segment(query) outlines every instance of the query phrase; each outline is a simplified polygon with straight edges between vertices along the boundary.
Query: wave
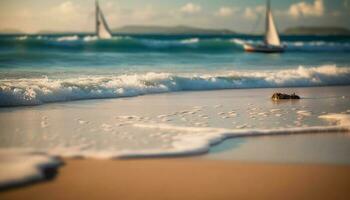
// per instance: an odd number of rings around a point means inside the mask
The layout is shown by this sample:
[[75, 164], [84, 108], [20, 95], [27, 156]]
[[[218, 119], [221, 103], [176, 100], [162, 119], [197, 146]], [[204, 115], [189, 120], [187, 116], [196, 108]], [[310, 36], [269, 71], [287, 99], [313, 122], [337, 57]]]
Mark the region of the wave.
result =
[[236, 48], [237, 46], [227, 43], [220, 41], [214, 40], [209, 40], [203, 41], [198, 38], [174, 39], [169, 40], [165, 39], [139, 38], [135, 38], [127, 36], [115, 36], [110, 39], [104, 39], [102, 40], [95, 36], [82, 36], [74, 35], [72, 36], [64, 36], [60, 37], [46, 36], [24, 36], [16, 37], [15, 40], [0, 40], [0, 44], [4, 46], [19, 46], [31, 49], [51, 49], [70, 50], [109, 51], [128, 52], [159, 51], [177, 52], [190, 51], [210, 52], [213, 51], [221, 51], [221, 52]]
[[[134, 124], [134, 126], [139, 128], [166, 131], [177, 131], [181, 133], [174, 137], [170, 148], [127, 150], [87, 150], [83, 148], [74, 148], [70, 147], [53, 149], [0, 149], [0, 155], [2, 159], [0, 161], [0, 188], [5, 188], [29, 182], [43, 180], [45, 177], [45, 170], [49, 168], [58, 168], [61, 164], [60, 160], [55, 156], [70, 157], [76, 157], [104, 159], [125, 158], [148, 157], [173, 156], [178, 156], [195, 155], [207, 153], [211, 146], [218, 144], [226, 139], [233, 138], [272, 135], [301, 134], [343, 132], [348, 132], [350, 129], [350, 116], [345, 114], [329, 114], [318, 117], [328, 120], [337, 121], [339, 125], [329, 126], [320, 126], [300, 128], [259, 129], [245, 129], [241, 130], [233, 129], [214, 128], [184, 127], [167, 124]], [[21, 169], [19, 174], [18, 169]]]
[[301, 42], [300, 42], [293, 42], [283, 43], [287, 46], [287, 50], [290, 51], [308, 51], [312, 52], [315, 51], [350, 51], [350, 43], [329, 42], [321, 41]]
[[80, 38], [76, 35], [72, 36], [60, 37], [55, 40], [57, 41], [74, 41], [79, 39]]
[[[342, 52], [346, 52], [350, 51], [350, 42], [340, 42], [320, 41], [288, 41], [281, 43], [286, 47], [286, 51], [293, 52], [293, 51], [302, 52], [335, 52], [333, 51]], [[251, 40], [233, 39], [230, 41], [241, 46], [246, 43], [255, 44], [262, 44], [262, 41]]]
[[199, 38], [189, 38], [191, 39], [187, 39], [181, 40], [181, 43], [185, 44], [189, 44], [198, 43], [200, 41]]
[[93, 99], [110, 98], [129, 97], [148, 94], [181, 91], [214, 90], [223, 89], [258, 88], [293, 87], [325, 86], [336, 85], [350, 85], [350, 69], [328, 65], [324, 66], [309, 68], [305, 68], [301, 66], [296, 69], [281, 70], [241, 71], [230, 71], [212, 74], [200, 74], [152, 73], [154, 72], [135, 74], [109, 75], [81, 76], [73, 78], [69, 77], [65, 78], [22, 78], [4, 79], [0, 80], [0, 106], [9, 106], [38, 105], [53, 102]]
[[[164, 38], [150, 37], [114, 36], [113, 38], [105, 40], [106, 39], [101, 40], [92, 35], [90, 36], [73, 35], [69, 36], [22, 36], [11, 38], [1, 39], [0, 42], [3, 46], [19, 46], [31, 49], [42, 48], [53, 49], [95, 51], [93, 50], [104, 51], [116, 51], [120, 52], [141, 51], [190, 52], [202, 52], [206, 53], [225, 52], [229, 53], [237, 51], [242, 53], [242, 44], [247, 42], [252, 43], [261, 43], [261, 40], [253, 39], [227, 38], [203, 38], [199, 37], [177, 38]], [[287, 51], [293, 52], [294, 51], [318, 52], [329, 51], [343, 51], [347, 52], [350, 51], [350, 42], [346, 41], [290, 41], [286, 40], [283, 44], [287, 47]]]

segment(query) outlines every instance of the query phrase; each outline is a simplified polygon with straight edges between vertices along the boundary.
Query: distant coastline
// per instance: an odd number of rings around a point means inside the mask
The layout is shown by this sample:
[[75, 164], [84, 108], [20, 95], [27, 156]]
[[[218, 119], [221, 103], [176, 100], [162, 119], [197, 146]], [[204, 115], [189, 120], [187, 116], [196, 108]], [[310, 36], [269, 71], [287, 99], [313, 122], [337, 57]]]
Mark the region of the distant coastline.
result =
[[[155, 26], [133, 25], [128, 25], [117, 28], [113, 28], [112, 31], [115, 34], [133, 34], [137, 35], [140, 34], [144, 34], [175, 35], [233, 35], [238, 34], [247, 35], [247, 33], [243, 33], [239, 32], [229, 29], [217, 29], [203, 28], [188, 26], [181, 25], [175, 26]], [[294, 27], [288, 28], [283, 31], [281, 31], [281, 35], [304, 35], [339, 36], [350, 36], [350, 30], [346, 28], [340, 27], [311, 27], [301, 26], [299, 27]], [[51, 30], [41, 30], [36, 33], [32, 33], [33, 35], [48, 34], [62, 34], [66, 35], [73, 34], [95, 34], [92, 32], [87, 32], [69, 31], [67, 32]], [[14, 29], [4, 29], [0, 30], [0, 34], [29, 34], [20, 30]], [[254, 35], [262, 35], [260, 34], [251, 34]]]
[[26, 33], [20, 30], [16, 29], [0, 29], [0, 34], [26, 34]]
[[[227, 35], [236, 34], [238, 33], [234, 31], [229, 29], [217, 29], [203, 28], [188, 26], [181, 26], [183, 25], [175, 26], [154, 26], [134, 25], [127, 25], [129, 26], [124, 26], [112, 29], [112, 33], [117, 34], [160, 34], [169, 35], [173, 34], [175, 35], [180, 34], [178, 35], [185, 34], [200, 34]], [[65, 34], [68, 32], [57, 31], [43, 30], [36, 33], [39, 34]], [[90, 34], [93, 32], [83, 32], [79, 33], [79, 34], [83, 33]], [[69, 32], [72, 33], [74, 32]]]
[[229, 34], [236, 34], [238, 33], [234, 31], [229, 29], [218, 29], [202, 28], [187, 26], [181, 26], [183, 25], [175, 26], [150, 26], [134, 25], [132, 26], [125, 26], [118, 28], [113, 29], [112, 32], [116, 33], [131, 34], [220, 34], [224, 35]]
[[342, 27], [308, 27], [300, 26], [302, 27], [297, 27], [287, 28], [284, 32], [285, 35], [350, 35], [350, 30]]

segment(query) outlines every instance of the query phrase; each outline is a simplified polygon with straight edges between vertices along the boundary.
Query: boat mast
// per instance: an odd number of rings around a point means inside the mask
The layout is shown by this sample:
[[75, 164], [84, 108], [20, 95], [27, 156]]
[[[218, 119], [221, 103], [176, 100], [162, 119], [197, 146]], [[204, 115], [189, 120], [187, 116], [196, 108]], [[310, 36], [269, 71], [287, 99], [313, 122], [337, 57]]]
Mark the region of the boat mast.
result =
[[100, 25], [99, 18], [99, 11], [98, 0], [95, 0], [95, 33], [99, 38], [99, 32], [98, 30]]
[[265, 44], [268, 44], [268, 39], [269, 25], [270, 27], [269, 23], [269, 19], [270, 5], [270, 0], [267, 0], [266, 9], [265, 24], [265, 36], [264, 40]]
[[96, 11], [96, 34], [99, 38], [104, 39], [108, 39], [112, 37], [112, 34], [110, 30], [106, 20], [101, 9], [99, 5], [98, 0], [95, 1]]

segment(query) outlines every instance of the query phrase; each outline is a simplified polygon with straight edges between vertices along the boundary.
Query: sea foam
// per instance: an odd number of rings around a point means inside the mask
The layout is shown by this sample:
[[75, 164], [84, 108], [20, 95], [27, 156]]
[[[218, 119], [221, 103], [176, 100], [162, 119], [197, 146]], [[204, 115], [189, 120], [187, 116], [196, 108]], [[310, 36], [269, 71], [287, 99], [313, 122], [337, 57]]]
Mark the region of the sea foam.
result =
[[350, 68], [337, 67], [333, 65], [327, 65], [325, 66], [306, 68], [301, 66], [295, 69], [277, 70], [245, 71], [230, 71], [218, 73], [206, 74], [200, 74], [152, 73], [154, 72], [134, 74], [82, 76], [77, 77], [47, 78], [30, 78], [0, 79], [0, 106], [40, 105], [45, 103], [89, 99], [129, 97], [148, 94], [169, 92], [182, 91], [214, 90], [223, 89], [258, 88], [299, 87], [319, 86], [342, 85], [350, 85]]
[[61, 163], [58, 159], [54, 157], [44, 153], [37, 152], [33, 150], [13, 149], [0, 149], [0, 188], [3, 188], [20, 184], [41, 180], [45, 178], [44, 170], [51, 168], [57, 168]]
[[[314, 52], [343, 51], [349, 51], [350, 49], [350, 43], [348, 42], [337, 42], [317, 41], [286, 41], [282, 44], [286, 47], [286, 51], [293, 51], [304, 52], [302, 51], [309, 52]], [[244, 45], [245, 43], [256, 44], [263, 44], [261, 40], [245, 40], [236, 38], [229, 40], [233, 43], [240, 46]]]
[[241, 137], [264, 136], [298, 134], [323, 133], [342, 132], [346, 133], [350, 131], [350, 115], [344, 114], [330, 114], [318, 116], [321, 118], [327, 120], [335, 121], [338, 125], [330, 126], [321, 126], [289, 128], [267, 129], [229, 129], [206, 127], [186, 127], [176, 126], [169, 124], [135, 124], [134, 126], [146, 129], [164, 130], [173, 131], [175, 130], [184, 133], [191, 133], [189, 134], [181, 134], [176, 136], [172, 145], [173, 148], [165, 150], [163, 149], [157, 149], [138, 151], [122, 151], [118, 153], [118, 157], [142, 157], [165, 156], [175, 156], [184, 155], [199, 154], [208, 152], [211, 146], [219, 143], [226, 139]]
[[[45, 177], [44, 170], [50, 168], [57, 168], [61, 163], [55, 156], [70, 157], [80, 157], [100, 159], [128, 158], [143, 157], [176, 156], [181, 156], [199, 154], [208, 152], [211, 146], [219, 143], [226, 139], [230, 138], [275, 135], [298, 134], [321, 133], [343, 132], [345, 133], [350, 131], [350, 115], [344, 114], [330, 114], [320, 116], [321, 119], [334, 121], [338, 124], [330, 126], [321, 126], [297, 128], [261, 129], [230, 129], [207, 127], [185, 127], [168, 124], [137, 123], [133, 125], [138, 128], [166, 131], [175, 131], [180, 133], [172, 138], [171, 146], [167, 148], [139, 149], [109, 150], [111, 149], [88, 150], [85, 145], [74, 147], [61, 147], [46, 149], [31, 150], [21, 149], [0, 149], [0, 188], [4, 188], [16, 185], [44, 179]], [[106, 123], [103, 128], [109, 130], [110, 126]]]
[[60, 42], [61, 41], [74, 41], [79, 39], [80, 38], [76, 35], [72, 36], [70, 36], [60, 37], [56, 39], [56, 40]]

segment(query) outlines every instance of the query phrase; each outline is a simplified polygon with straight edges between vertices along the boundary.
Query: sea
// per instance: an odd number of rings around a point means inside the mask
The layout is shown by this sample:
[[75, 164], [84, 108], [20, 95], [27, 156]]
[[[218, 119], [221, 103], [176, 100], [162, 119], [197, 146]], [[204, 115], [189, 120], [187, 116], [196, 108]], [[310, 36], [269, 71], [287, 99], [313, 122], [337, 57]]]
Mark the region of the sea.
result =
[[[0, 189], [45, 179], [45, 169], [61, 167], [61, 157], [97, 159], [114, 159], [196, 155], [198, 159], [250, 161], [257, 162], [335, 164], [350, 165], [349, 153], [350, 149], [350, 36], [280, 36], [287, 51], [278, 54], [246, 53], [241, 46], [246, 42], [259, 44], [263, 37], [254, 35], [187, 35], [125, 34], [115, 35], [110, 39], [99, 39], [91, 34], [68, 34], [24, 35], [0, 35]], [[274, 102], [270, 97], [275, 92], [295, 93], [301, 96], [301, 100]]]
[[243, 35], [114, 35], [112, 39], [104, 40], [99, 40], [96, 36], [83, 34], [61, 34], [57, 35], [0, 35], [0, 107], [11, 106], [37, 105], [54, 102], [90, 99], [114, 98], [134, 96], [157, 93], [184, 91], [255, 88], [304, 87], [313, 86], [350, 85], [350, 36], [282, 36], [281, 39], [286, 47], [286, 53], [276, 54], [247, 53], [242, 50], [242, 42], [258, 43], [262, 41], [261, 36]]

